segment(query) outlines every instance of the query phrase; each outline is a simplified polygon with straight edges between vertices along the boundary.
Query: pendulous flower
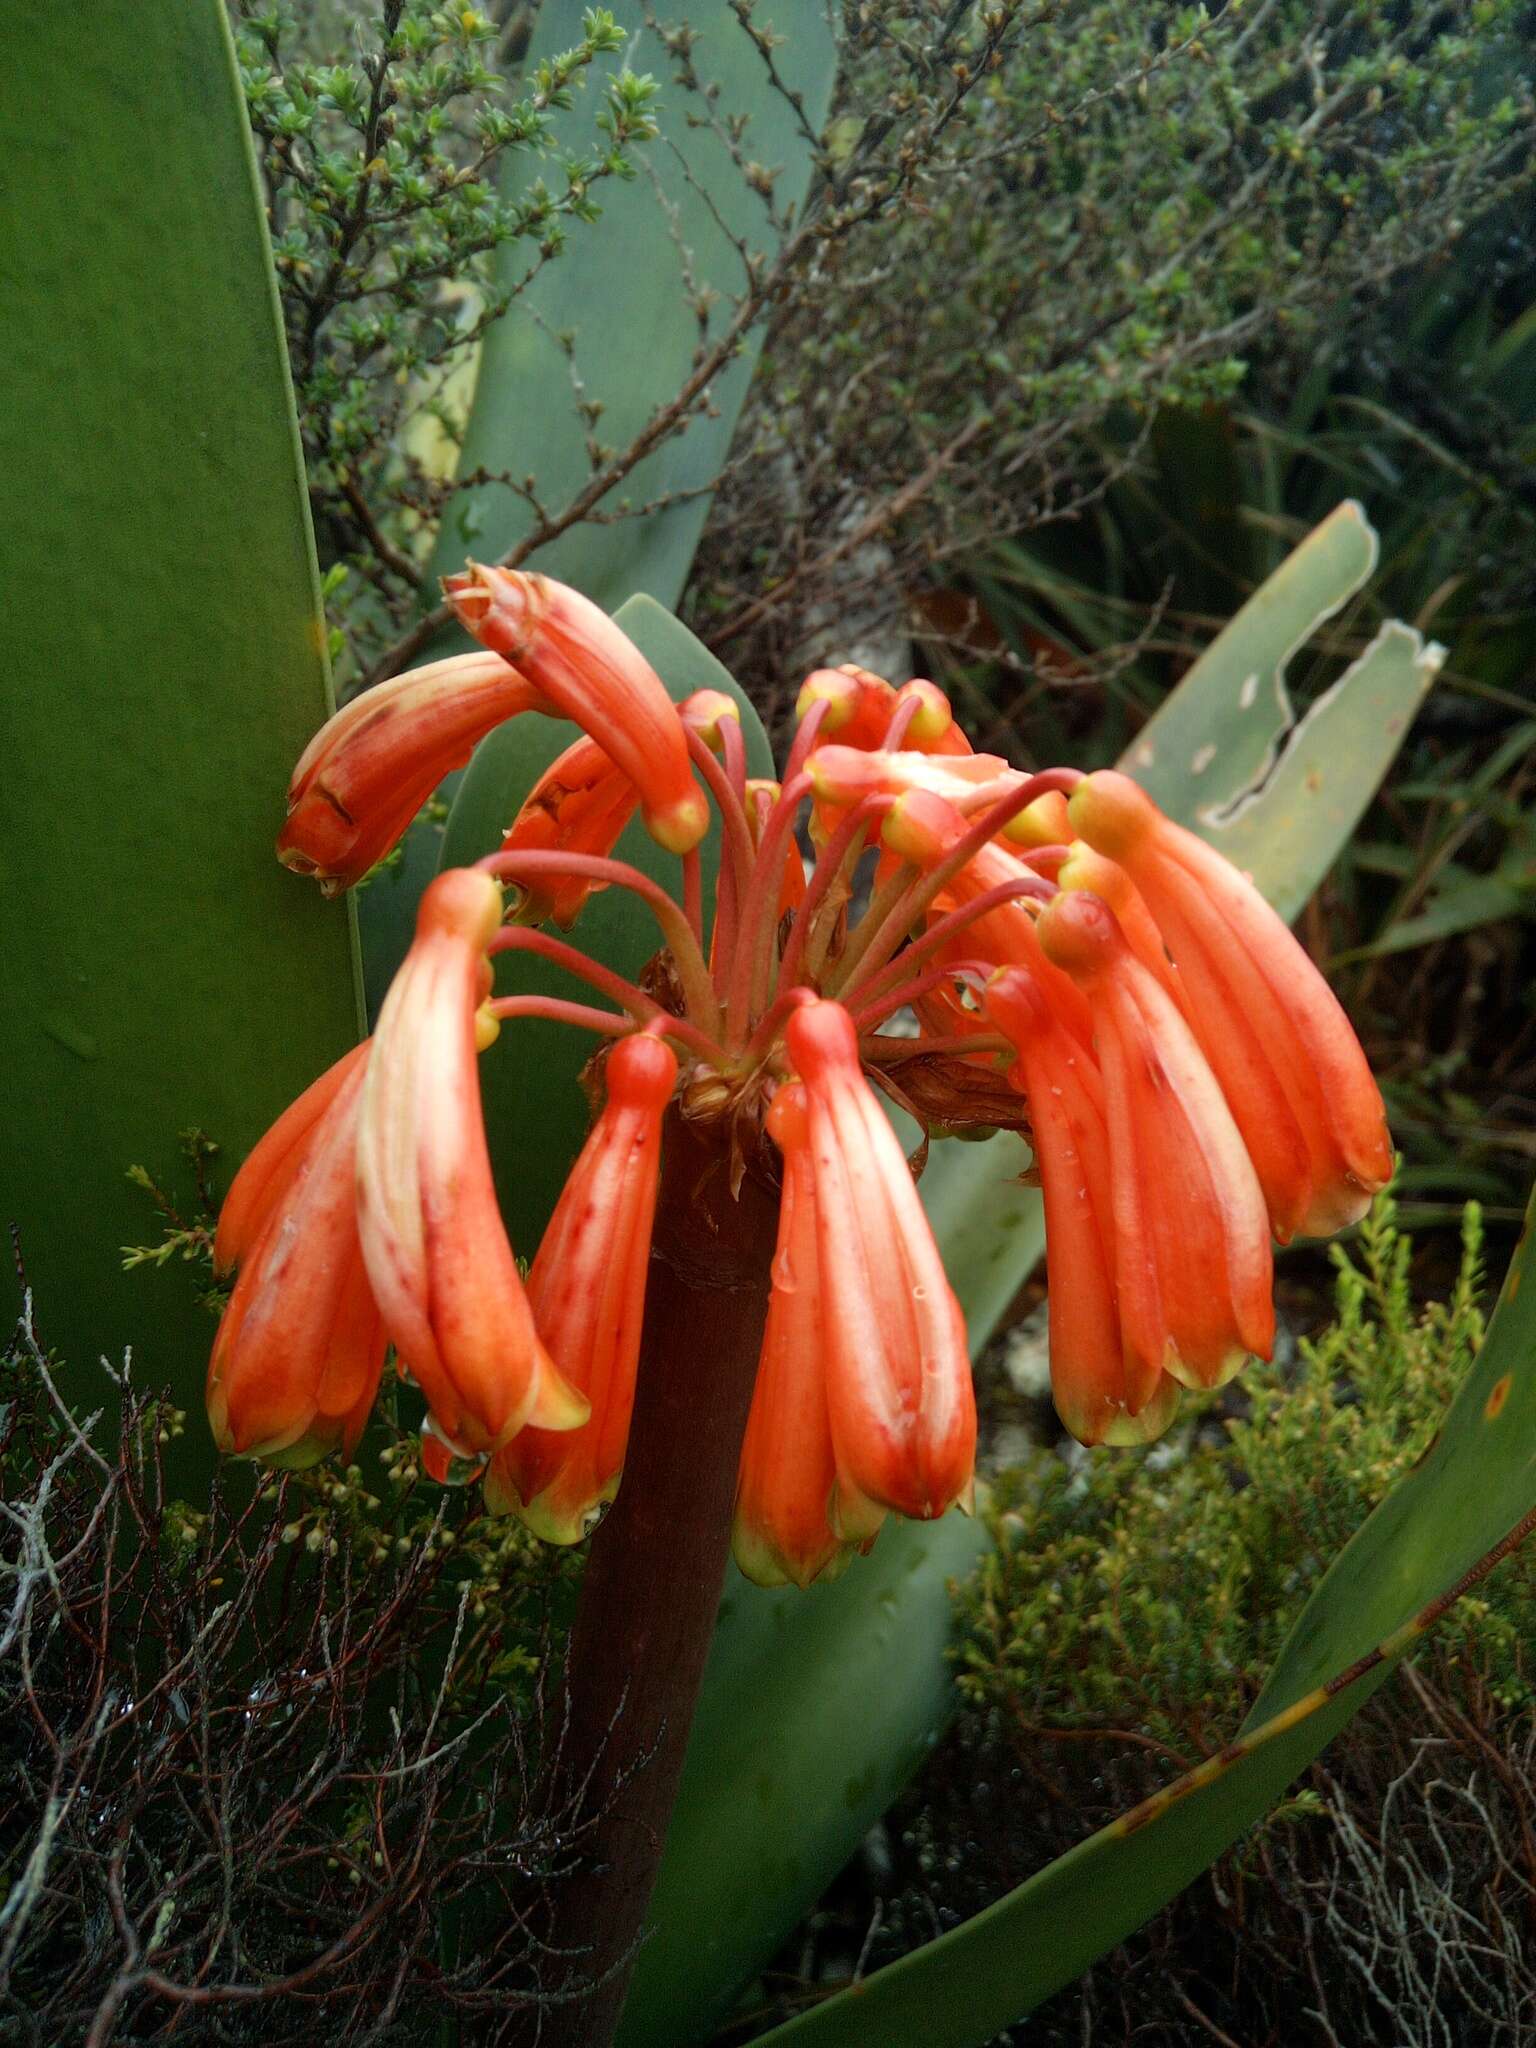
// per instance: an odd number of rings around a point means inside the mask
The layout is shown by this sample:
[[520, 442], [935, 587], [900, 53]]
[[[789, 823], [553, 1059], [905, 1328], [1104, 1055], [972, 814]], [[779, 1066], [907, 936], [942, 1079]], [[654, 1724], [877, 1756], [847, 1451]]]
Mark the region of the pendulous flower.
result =
[[[426, 1399], [422, 1468], [440, 1479], [483, 1466], [487, 1500], [555, 1542], [577, 1541], [620, 1487], [634, 1403], [645, 1395], [645, 1292], [671, 1130], [711, 1135], [725, 1188], [749, 1174], [779, 1188], [778, 1234], [754, 1389], [738, 1464], [732, 1543], [743, 1570], [760, 1582], [805, 1584], [838, 1573], [894, 1513], [926, 1520], [970, 1499], [976, 1424], [964, 1319], [878, 1088], [940, 1134], [997, 1123], [1028, 1130], [1046, 1206], [1052, 1384], [1065, 1425], [1085, 1443], [1147, 1442], [1169, 1424], [1183, 1386], [1214, 1387], [1274, 1339], [1270, 1238], [1351, 1221], [1391, 1168], [1380, 1098], [1352, 1029], [1301, 948], [1248, 882], [1117, 773], [1022, 772], [972, 749], [933, 683], [891, 684], [852, 665], [808, 677], [781, 780], [750, 778], [738, 703], [708, 688], [678, 704], [612, 620], [551, 579], [472, 565], [448, 591], [485, 650], [382, 685], [331, 720], [301, 761], [280, 851], [331, 889], [359, 878], [481, 732], [527, 708], [575, 718], [584, 732], [527, 794], [497, 850], [432, 882], [373, 1039], [318, 1080], [264, 1137], [231, 1188], [217, 1238], [219, 1266], [240, 1268], [209, 1371], [209, 1411], [223, 1447], [295, 1462], [356, 1443], [389, 1342]], [[503, 1025], [530, 1015], [604, 1034], [606, 1096], [523, 1285], [494, 1197], [476, 1063]], [[571, 924], [590, 893], [629, 890], [658, 922], [662, 950], [635, 983], [529, 922]], [[491, 956], [527, 953], [571, 973], [609, 1008], [533, 992], [491, 996]], [[634, 810], [682, 863], [678, 896], [611, 854]], [[700, 854], [709, 790], [722, 822], [713, 895]], [[875, 856], [868, 910], [854, 918], [861, 859]]]
[[1104, 1084], [1096, 1060], [1059, 1021], [1031, 976], [1017, 967], [1000, 969], [985, 989], [986, 1015], [1016, 1048], [1014, 1082], [1030, 1103], [1031, 1130], [1046, 1217], [1051, 1381], [1057, 1411], [1073, 1435], [1083, 1443], [1129, 1444], [1151, 1440], [1166, 1430], [1179, 1401], [1179, 1383], [1154, 1360], [1128, 1347], [1122, 1332], [1116, 1276], [1116, 1241], [1110, 1144], [1105, 1115]]
[[1070, 800], [1073, 823], [1082, 838], [1129, 873], [1157, 924], [1178, 970], [1191, 1022], [1236, 1117], [1264, 1188], [1275, 1233], [1283, 1243], [1296, 1233], [1324, 1236], [1357, 1220], [1392, 1174], [1392, 1151], [1381, 1096], [1348, 1018], [1303, 948], [1250, 882], [1211, 847], [1164, 816], [1132, 780], [1105, 770], [1082, 781]]
[[825, 1362], [826, 1298], [821, 1276], [818, 1221], [810, 1155], [811, 1138], [804, 1086], [794, 1081], [776, 1091], [765, 1125], [781, 1156], [783, 1176], [777, 1239], [763, 1343], [739, 1466], [732, 1535], [733, 1556], [744, 1575], [758, 1585], [808, 1584], [840, 1575], [857, 1547], [840, 1538], [829, 1520], [838, 1476], [829, 1412]]
[[[556, 758], [521, 805], [502, 842], [502, 851], [560, 851], [609, 855], [634, 814], [639, 798], [634, 784], [596, 741], [585, 735]], [[607, 885], [601, 882], [573, 875], [532, 876], [522, 884], [515, 912], [517, 922], [552, 921], [564, 929], [572, 927], [590, 895]]]
[[364, 1271], [353, 1197], [357, 1120], [368, 1048], [359, 1046], [312, 1085], [251, 1155], [233, 1183], [221, 1218], [216, 1257], [222, 1269], [238, 1262], [240, 1272], [214, 1341], [205, 1391], [211, 1426], [220, 1450], [291, 1468], [310, 1466], [335, 1448], [350, 1456], [377, 1394], [385, 1352], [385, 1332]]
[[662, 1121], [678, 1075], [677, 1057], [657, 1036], [645, 1031], [617, 1042], [604, 1065], [606, 1101], [574, 1166], [539, 1246], [526, 1288], [539, 1336], [562, 1376], [591, 1406], [587, 1421], [563, 1432], [527, 1426], [498, 1452], [485, 1475], [486, 1502], [493, 1512], [516, 1512], [537, 1535], [557, 1544], [572, 1544], [587, 1534], [620, 1485], [633, 1407], [660, 1162]]
[[709, 826], [708, 806], [692, 775], [685, 736], [676, 708], [653, 669], [630, 640], [596, 605], [569, 587], [544, 576], [469, 563], [462, 575], [446, 578], [444, 587], [460, 624], [529, 679], [561, 713], [583, 727], [630, 778], [639, 794], [647, 827], [660, 844], [679, 855], [696, 846]]
[[492, 729], [521, 712], [551, 708], [534, 685], [494, 654], [477, 651], [420, 667], [369, 689], [334, 714], [301, 756], [290, 785], [287, 818], [277, 841], [278, 858], [293, 871], [319, 879], [324, 894], [333, 895], [355, 884], [397, 843], [444, 776], [466, 764], [476, 744]]
[[541, 1342], [496, 1201], [481, 1114], [477, 1030], [490, 980], [485, 950], [501, 924], [502, 892], [491, 876], [476, 870], [449, 870], [431, 882], [420, 901], [416, 937], [380, 1012], [359, 1112], [356, 1201], [363, 1256], [386, 1329], [402, 1363], [422, 1389], [440, 1435], [465, 1456], [497, 1450], [524, 1425], [571, 1429], [586, 1418], [587, 1404], [556, 1369]]
[[1274, 1317], [1268, 1219], [1254, 1168], [1214, 1076], [1173, 1002], [1154, 976], [1135, 959], [1109, 906], [1088, 891], [1060, 893], [1041, 913], [1038, 934], [1047, 957], [1077, 980], [1089, 999], [1103, 1090], [1114, 1235], [1114, 1274], [1124, 1344], [1139, 1373], [1167, 1373], [1188, 1387], [1212, 1387], [1229, 1378], [1251, 1353], [1267, 1357], [1273, 1345]]
[[810, 1185], [826, 1311], [826, 1385], [837, 1478], [830, 1521], [838, 1535], [855, 1540], [871, 1535], [885, 1509], [928, 1520], [967, 1495], [973, 1469], [976, 1420], [964, 1318], [949, 1282], [899, 1142], [864, 1077], [855, 1027], [841, 1004], [812, 999], [791, 1012], [784, 1035], [788, 1055], [804, 1087], [809, 1137]]

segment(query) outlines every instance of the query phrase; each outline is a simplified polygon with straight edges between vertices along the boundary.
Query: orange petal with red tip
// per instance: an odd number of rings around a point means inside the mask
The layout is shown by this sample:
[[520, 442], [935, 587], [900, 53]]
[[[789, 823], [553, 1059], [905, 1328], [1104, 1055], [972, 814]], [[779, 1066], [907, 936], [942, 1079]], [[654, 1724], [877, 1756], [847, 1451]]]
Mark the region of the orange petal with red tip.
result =
[[422, 895], [415, 939], [380, 1012], [363, 1093], [357, 1145], [357, 1201], [362, 1252], [389, 1336], [425, 1395], [439, 1431], [468, 1454], [493, 1450], [530, 1421], [571, 1428], [586, 1417], [586, 1403], [559, 1376], [540, 1341], [496, 1201], [482, 1120], [477, 1066], [476, 1015], [485, 990], [485, 948], [500, 924], [502, 900], [498, 885], [480, 870], [456, 869], [438, 876]]
[[579, 592], [547, 576], [469, 563], [464, 573], [444, 579], [444, 590], [461, 624], [483, 644], [522, 671], [561, 713], [580, 725], [637, 787], [648, 831], [666, 848], [680, 855], [697, 845], [707, 830], [710, 812], [703, 792], [694, 781], [682, 718], [653, 668], [613, 620]]
[[742, 1447], [732, 1533], [733, 1556], [744, 1575], [758, 1585], [808, 1584], [839, 1575], [855, 1548], [835, 1535], [828, 1516], [838, 1476], [826, 1392], [824, 1294], [819, 1267], [817, 1215], [809, 1152], [810, 1139], [803, 1087], [793, 1082], [780, 1089], [768, 1111], [767, 1129], [783, 1155], [783, 1187], [767, 1320], [749, 1418]]
[[274, 1182], [260, 1229], [241, 1238], [241, 1271], [215, 1337], [207, 1381], [207, 1408], [220, 1450], [289, 1466], [310, 1465], [337, 1447], [349, 1455], [358, 1441], [377, 1392], [385, 1349], [385, 1332], [366, 1279], [358, 1237], [353, 1190], [356, 1128], [365, 1072], [358, 1056], [350, 1056], [321, 1116], [313, 1121], [277, 1187]]
[[304, 750], [290, 783], [287, 818], [277, 842], [278, 859], [296, 872], [317, 877], [328, 896], [356, 883], [396, 844], [444, 776], [465, 764], [480, 738], [515, 714], [549, 707], [536, 687], [497, 655], [477, 651], [413, 670], [366, 690], [335, 714]]
[[1153, 976], [1134, 958], [1109, 907], [1087, 891], [1061, 893], [1042, 913], [1038, 933], [1047, 956], [1077, 979], [1090, 998], [1103, 1083], [1115, 1236], [1115, 1279], [1125, 1345], [1145, 1371], [1165, 1370], [1187, 1386], [1218, 1386], [1252, 1353], [1268, 1357], [1273, 1341], [1274, 1317], [1268, 1221], [1260, 1185], [1218, 1085], [1179, 1011]]
[[[639, 794], [629, 776], [617, 768], [597, 742], [585, 736], [561, 754], [541, 776], [503, 838], [502, 852], [561, 850], [601, 856], [610, 854], [638, 806]], [[573, 924], [589, 897], [607, 885], [585, 878], [550, 875], [522, 879], [515, 918], [520, 924], [551, 920], [566, 930]]]
[[541, 1339], [558, 1369], [591, 1406], [588, 1420], [568, 1432], [526, 1427], [493, 1458], [484, 1483], [491, 1512], [515, 1512], [542, 1539], [562, 1545], [582, 1540], [619, 1487], [632, 1414], [661, 1154], [661, 1126], [677, 1075], [676, 1057], [661, 1040], [647, 1033], [618, 1041], [605, 1064], [607, 1100], [571, 1172], [529, 1273], [528, 1296]]
[[820, 1271], [826, 1299], [827, 1397], [839, 1481], [831, 1524], [843, 1536], [864, 1536], [872, 1513], [884, 1507], [918, 1519], [939, 1516], [970, 1488], [975, 1446], [975, 1410], [963, 1315], [951, 1289], [898, 1140], [862, 1075], [854, 1027], [847, 1011], [835, 1002], [813, 1000], [793, 1012], [785, 1028], [788, 1053], [805, 1085]]
[[1276, 1235], [1326, 1234], [1358, 1219], [1392, 1173], [1392, 1152], [1382, 1099], [1349, 1019], [1304, 949], [1251, 883], [1211, 847], [1164, 816], [1130, 778], [1106, 770], [1084, 780], [1069, 805], [1080, 835], [1131, 873], [1174, 958], [1195, 1032], [1219, 1079], [1260, 1174]]

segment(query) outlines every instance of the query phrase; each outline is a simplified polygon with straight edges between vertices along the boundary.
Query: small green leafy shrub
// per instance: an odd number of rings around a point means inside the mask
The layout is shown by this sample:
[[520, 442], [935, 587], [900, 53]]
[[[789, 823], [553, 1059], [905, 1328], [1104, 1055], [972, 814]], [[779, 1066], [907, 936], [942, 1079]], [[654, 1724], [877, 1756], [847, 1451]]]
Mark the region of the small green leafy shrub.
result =
[[[596, 190], [605, 179], [633, 177], [635, 153], [654, 137], [654, 81], [620, 68], [592, 104], [590, 144], [580, 153], [555, 146], [552, 113], [570, 107], [592, 64], [623, 47], [625, 32], [608, 9], [588, 9], [580, 40], [507, 86], [496, 65], [502, 27], [481, 8], [386, 0], [340, 21], [322, 21], [314, 4], [239, 0], [233, 11], [245, 98], [258, 150], [311, 494], [324, 558], [343, 555], [365, 580], [340, 600], [349, 619], [400, 606], [421, 579], [414, 553], [423, 515], [435, 524], [442, 488], [403, 444], [410, 422], [443, 417], [448, 380], [471, 366], [478, 339], [543, 264], [560, 256], [571, 228], [597, 220]], [[509, 242], [526, 249], [519, 285], [498, 284], [492, 258]], [[498, 183], [512, 157], [525, 166], [514, 197]]]
[[[1427, 1447], [1481, 1340], [1481, 1215], [1474, 1204], [1465, 1210], [1461, 1268], [1449, 1299], [1416, 1309], [1410, 1291], [1411, 1240], [1397, 1229], [1390, 1199], [1376, 1204], [1352, 1250], [1335, 1247], [1337, 1317], [1318, 1338], [1301, 1343], [1295, 1368], [1253, 1368], [1240, 1383], [1241, 1413], [1224, 1416], [1209, 1400], [1181, 1439], [1145, 1453], [1039, 1458], [1005, 1475], [994, 1506], [999, 1547], [965, 1594], [960, 1687], [971, 1706], [997, 1710], [1023, 1731], [1133, 1730], [1191, 1761], [1231, 1734], [1235, 1706], [1253, 1700], [1303, 1599], [1367, 1514]], [[1438, 1637], [1440, 1655], [1475, 1657], [1498, 1701], [1512, 1709], [1532, 1698], [1520, 1645], [1536, 1623], [1536, 1575], [1518, 1559], [1448, 1617]]]

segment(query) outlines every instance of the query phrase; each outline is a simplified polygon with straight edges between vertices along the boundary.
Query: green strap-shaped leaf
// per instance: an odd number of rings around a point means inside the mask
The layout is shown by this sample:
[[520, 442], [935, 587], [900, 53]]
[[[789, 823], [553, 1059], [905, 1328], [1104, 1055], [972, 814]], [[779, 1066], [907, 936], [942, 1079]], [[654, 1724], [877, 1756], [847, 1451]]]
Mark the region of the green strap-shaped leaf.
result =
[[1378, 539], [1359, 504], [1349, 499], [1309, 534], [1221, 631], [1138, 734], [1121, 764], [1165, 810], [1199, 830], [1218, 820], [1226, 808], [1263, 784], [1273, 767], [1280, 743], [1295, 722], [1285, 674], [1292, 659], [1367, 582], [1378, 560]]
[[1213, 816], [1200, 804], [1186, 820], [1240, 868], [1246, 870], [1284, 918], [1295, 919], [1319, 885], [1377, 790], [1444, 658], [1444, 649], [1398, 621], [1385, 624], [1361, 656], [1291, 725], [1278, 758], [1259, 787]]
[[[778, 0], [772, 11], [772, 68], [730, 6], [691, 11], [688, 61], [709, 96], [685, 88], [655, 26], [636, 26], [621, 52], [596, 64], [572, 111], [555, 117], [555, 136], [572, 150], [590, 141], [593, 99], [621, 67], [653, 75], [660, 85], [658, 138], [636, 151], [637, 176], [593, 187], [602, 219], [573, 233], [565, 253], [544, 267], [485, 338], [460, 473], [505, 472], [536, 479], [538, 502], [550, 515], [564, 512], [602, 469], [602, 450], [624, 451], [682, 391], [702, 354], [727, 334], [749, 281], [746, 263], [770, 258], [807, 193], [835, 76], [836, 52], [826, 0]], [[678, 603], [762, 342], [760, 321], [710, 385], [710, 409], [658, 445], [600, 505], [607, 523], [578, 522], [540, 551], [536, 563], [611, 610], [639, 590], [671, 609]], [[506, 485], [485, 484], [462, 492], [449, 504], [436, 541], [434, 573], [456, 571], [466, 556], [496, 560], [535, 529], [534, 507]], [[529, 64], [580, 41], [585, 0], [544, 0]], [[515, 290], [531, 267], [528, 243], [506, 244], [497, 284]]]
[[[594, 65], [571, 110], [553, 116], [556, 142], [575, 152], [590, 144], [594, 99], [621, 66], [657, 77], [659, 136], [636, 152], [637, 176], [593, 186], [601, 219], [573, 230], [566, 250], [542, 268], [484, 340], [459, 473], [504, 473], [533, 482], [543, 511], [558, 517], [584, 492], [605, 449], [623, 451], [678, 397], [704, 352], [727, 332], [747, 282], [745, 262], [771, 258], [807, 193], [835, 76], [836, 50], [826, 0], [778, 0], [772, 12], [772, 69], [731, 8], [693, 11], [689, 59], [709, 98], [684, 88], [654, 27], [637, 25], [621, 52]], [[747, 330], [682, 432], [670, 433], [593, 510], [529, 557], [529, 565], [568, 582], [612, 613], [638, 592], [675, 611], [707, 516], [710, 486], [723, 469], [764, 333], [761, 320]], [[527, 539], [537, 516], [526, 498], [504, 484], [481, 484], [452, 499], [437, 535], [430, 588], [470, 557], [493, 562]], [[365, 892], [360, 908], [370, 1007], [375, 1009], [409, 941], [415, 904], [434, 867], [435, 835], [417, 829], [394, 878]], [[580, 41], [585, 0], [546, 0], [538, 15], [528, 67]], [[532, 264], [531, 243], [514, 240], [503, 251], [496, 283], [505, 291], [521, 286]], [[449, 654], [468, 643], [451, 631], [434, 642], [431, 656]], [[525, 173], [510, 152], [508, 175], [516, 186]]]
[[0, 757], [8, 765], [8, 821], [0, 899], [7, 998], [0, 1019], [6, 1131], [0, 1154], [0, 1221], [18, 1223], [41, 1335], [83, 1368], [132, 1342], [140, 1369], [196, 1399], [212, 1329], [180, 1271], [123, 1274], [120, 1247], [159, 1237], [158, 1219], [124, 1174], [140, 1163], [186, 1198], [177, 1133], [200, 1125], [237, 1161], [287, 1100], [356, 1038], [352, 921], [280, 870], [272, 852], [291, 763], [330, 708], [321, 617], [293, 407], [244, 108], [221, 0], [158, 8], [114, 0], [78, 11], [0, 0], [5, 86], [0, 95], [0, 258], [10, 332], [0, 451], [8, 511], [0, 527]]
[[[578, 1078], [597, 1041], [563, 1024], [520, 1018], [481, 1063], [486, 1121], [499, 1191], [513, 1244], [531, 1256], [591, 1120]], [[579, 736], [575, 725], [530, 714], [507, 723], [483, 742], [462, 780], [444, 837], [442, 865], [468, 864], [494, 850], [538, 776]], [[679, 701], [701, 687], [727, 691], [739, 705], [750, 775], [772, 776], [771, 752], [758, 715], [728, 673], [685, 627], [649, 597], [636, 596], [615, 617]], [[633, 893], [615, 888], [591, 896], [570, 937], [589, 956], [633, 980], [664, 943], [651, 914]], [[555, 967], [519, 955], [498, 961], [499, 992], [541, 992], [609, 1009], [609, 1001]], [[657, 846], [637, 819], [621, 838], [615, 853], [680, 896], [680, 862]], [[703, 847], [707, 913], [712, 903], [720, 830], [717, 818]]]
[[1532, 1209], [1481, 1352], [1431, 1449], [1368, 1519], [1315, 1590], [1290, 1635], [1239, 1741], [1096, 1835], [959, 1928], [761, 2040], [796, 2048], [975, 2048], [1034, 2008], [1154, 1914], [1261, 1817], [1379, 1684], [1417, 1634], [1443, 1611], [1445, 1597], [1515, 1533], [1524, 1535], [1536, 1506], [1536, 1285], [1530, 1285]]

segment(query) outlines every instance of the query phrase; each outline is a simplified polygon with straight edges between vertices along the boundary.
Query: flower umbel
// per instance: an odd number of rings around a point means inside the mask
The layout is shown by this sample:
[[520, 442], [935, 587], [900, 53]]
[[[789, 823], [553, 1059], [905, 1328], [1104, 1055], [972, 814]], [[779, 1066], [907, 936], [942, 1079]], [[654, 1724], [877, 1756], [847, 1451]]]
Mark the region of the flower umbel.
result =
[[[1301, 947], [1246, 880], [1119, 774], [1025, 773], [971, 750], [943, 694], [925, 680], [897, 689], [862, 668], [817, 670], [800, 692], [797, 733], [778, 782], [750, 780], [735, 702], [711, 689], [675, 705], [649, 663], [594, 605], [548, 578], [471, 565], [449, 594], [485, 650], [387, 683], [337, 714], [302, 758], [279, 851], [330, 891], [352, 883], [399, 838], [440, 776], [500, 719], [534, 709], [577, 719], [584, 736], [550, 768], [477, 868], [445, 871], [422, 896], [417, 935], [368, 1044], [329, 1072], [276, 1123], [230, 1189], [218, 1253], [241, 1272], [210, 1366], [209, 1412], [225, 1449], [294, 1460], [357, 1441], [388, 1342], [426, 1399], [430, 1470], [460, 1458], [485, 1466], [486, 1501], [558, 1543], [584, 1535], [620, 1485], [641, 1364], [648, 1266], [669, 1129], [707, 1136], [731, 1190], [747, 1176], [780, 1190], [777, 1249], [737, 1483], [733, 1547], [749, 1577], [804, 1585], [842, 1570], [892, 1513], [928, 1519], [970, 1499], [976, 1423], [964, 1321], [879, 1089], [937, 1132], [1001, 1123], [1030, 1132], [1047, 1211], [1053, 1389], [1065, 1424], [1086, 1443], [1144, 1442], [1168, 1426], [1182, 1386], [1215, 1386], [1273, 1341], [1270, 1239], [1352, 1221], [1391, 1169], [1382, 1103], [1350, 1025]], [[523, 1284], [497, 1208], [481, 1115], [476, 1061], [504, 1025], [533, 1014], [599, 1034], [606, 1097]], [[638, 983], [534, 925], [548, 918], [579, 935], [585, 900], [604, 887], [632, 892], [655, 920], [662, 949]], [[492, 991], [490, 956], [526, 952], [569, 971], [593, 1001]], [[676, 897], [612, 853], [634, 811], [681, 863]], [[707, 930], [699, 849], [712, 802], [723, 828], [714, 908]], [[881, 1028], [902, 1011], [918, 1020], [915, 1037]]]

